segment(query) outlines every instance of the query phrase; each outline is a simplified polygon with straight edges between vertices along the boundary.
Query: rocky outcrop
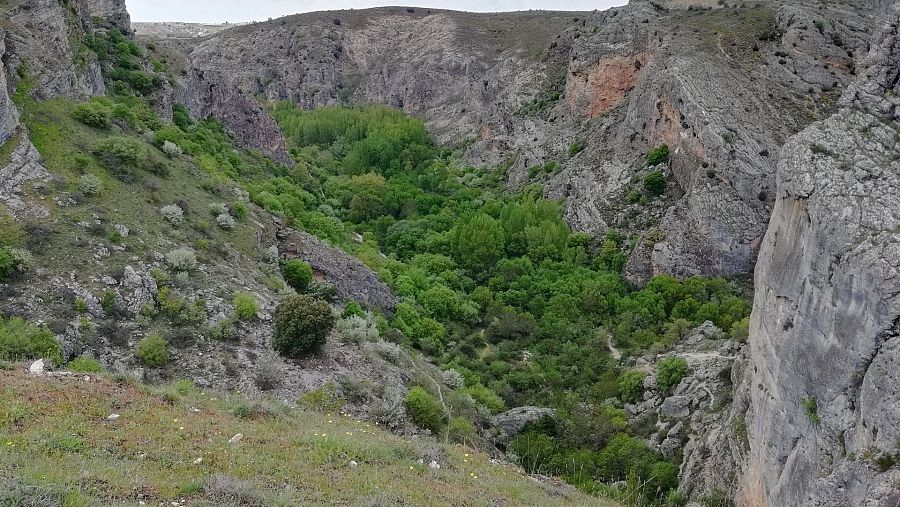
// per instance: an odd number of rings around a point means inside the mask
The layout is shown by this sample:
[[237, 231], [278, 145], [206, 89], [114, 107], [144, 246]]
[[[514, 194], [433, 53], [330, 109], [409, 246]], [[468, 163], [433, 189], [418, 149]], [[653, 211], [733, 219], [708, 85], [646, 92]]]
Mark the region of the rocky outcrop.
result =
[[31, 95], [43, 99], [62, 96], [77, 99], [105, 93], [105, 87], [99, 63], [94, 55], [86, 51], [82, 51], [80, 46], [85, 36], [93, 27], [89, 9], [85, 0], [62, 2], [56, 0], [32, 0], [25, 2], [4, 3], [0, 8], [0, 19], [4, 19], [6, 54], [3, 62], [9, 77], [16, 74], [16, 83], [24, 80]]
[[129, 14], [124, 0], [87, 0], [87, 6], [89, 15], [96, 21], [104, 23], [117, 28], [124, 33], [131, 32], [131, 23]]
[[900, 390], [900, 250], [900, 150], [897, 109], [900, 4], [878, 13], [886, 23], [876, 39], [861, 78], [844, 93], [841, 112], [796, 134], [783, 148], [778, 168], [778, 195], [755, 274], [756, 292], [750, 330], [753, 370], [751, 417], [748, 421], [751, 453], [740, 501], [749, 506], [802, 505], [829, 507], [896, 505], [900, 498], [897, 491], [900, 469], [879, 459], [899, 452], [900, 406], [896, 395]]
[[283, 134], [274, 119], [251, 97], [234, 87], [224, 73], [194, 69], [189, 71], [178, 93], [180, 101], [184, 103], [194, 117], [203, 119], [212, 118], [219, 120], [239, 145], [249, 150], [258, 150], [267, 156], [284, 164], [292, 164]]
[[38, 202], [33, 202], [35, 196], [28, 196], [25, 188], [27, 184], [32, 183], [49, 182], [52, 177], [50, 173], [40, 162], [40, 155], [31, 142], [27, 135], [23, 133], [9, 140], [10, 143], [18, 143], [17, 147], [11, 153], [9, 163], [4, 167], [0, 167], [0, 202], [13, 217], [20, 221], [28, 219], [46, 218], [50, 215], [48, 209]]
[[390, 288], [379, 279], [378, 275], [356, 258], [337, 248], [331, 247], [319, 239], [305, 232], [287, 228], [283, 228], [278, 231], [279, 253], [282, 259], [298, 258], [310, 264], [316, 274], [336, 286], [338, 299], [342, 301], [355, 301], [372, 310], [377, 310], [387, 315], [392, 314], [397, 301]]
[[9, 84], [6, 75], [6, 66], [1, 62], [5, 62], [6, 50], [4, 41], [5, 37], [5, 33], [0, 27], [0, 146], [13, 136], [18, 124], [18, 112], [9, 95]]
[[[625, 406], [631, 419], [654, 430], [647, 443], [667, 458], [681, 463], [679, 491], [690, 498], [700, 498], [717, 490], [735, 494], [748, 449], [745, 417], [749, 404], [748, 351], [744, 345], [725, 338], [724, 333], [709, 322], [705, 322], [680, 341], [672, 352], [658, 356], [651, 363], [639, 358], [636, 368], [646, 372], [644, 400], [636, 404]], [[668, 357], [681, 357], [687, 362], [690, 372], [671, 392], [663, 392], [657, 387], [655, 364]]]
[[537, 422], [546, 417], [554, 418], [557, 411], [548, 408], [529, 406], [523, 406], [514, 408], [510, 410], [496, 415], [492, 421], [497, 433], [494, 441], [501, 443], [505, 443], [523, 431], [528, 424]]

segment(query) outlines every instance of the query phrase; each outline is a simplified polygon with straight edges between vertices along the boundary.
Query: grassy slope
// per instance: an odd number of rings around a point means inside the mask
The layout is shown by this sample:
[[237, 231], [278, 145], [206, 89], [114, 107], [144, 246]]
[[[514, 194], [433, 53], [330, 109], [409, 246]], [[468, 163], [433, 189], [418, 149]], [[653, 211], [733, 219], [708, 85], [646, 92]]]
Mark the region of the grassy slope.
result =
[[[485, 455], [457, 446], [440, 446], [423, 441], [410, 441], [344, 416], [301, 411], [270, 402], [269, 414], [239, 419], [232, 412], [241, 401], [183, 386], [155, 390], [94, 375], [87, 382], [83, 376], [36, 378], [19, 369], [0, 373], [0, 478], [6, 478], [8, 491], [26, 484], [65, 490], [65, 505], [136, 504], [141, 499], [150, 504], [178, 499], [188, 505], [303, 505], [316, 504], [359, 505], [613, 505], [605, 501], [532, 481], [510, 466], [494, 464]], [[243, 493], [242, 500], [215, 495], [224, 488], [205, 487], [219, 473], [242, 481], [227, 480]], [[426, 464], [436, 454], [443, 467], [432, 471]], [[237, 445], [227, 443], [236, 432], [245, 436]], [[105, 419], [114, 412], [121, 415], [115, 422]], [[360, 463], [355, 470], [348, 466], [350, 459]]]

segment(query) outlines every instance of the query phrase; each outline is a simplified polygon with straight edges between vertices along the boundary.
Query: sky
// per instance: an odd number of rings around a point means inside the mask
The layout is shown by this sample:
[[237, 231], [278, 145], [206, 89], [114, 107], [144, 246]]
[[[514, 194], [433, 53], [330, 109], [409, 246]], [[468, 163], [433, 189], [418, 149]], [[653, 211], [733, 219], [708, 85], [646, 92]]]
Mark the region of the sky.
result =
[[[127, 5], [132, 21], [176, 21], [206, 23], [260, 21], [276, 17], [303, 12], [397, 5], [408, 5], [401, 1], [353, 0], [127, 0]], [[612, 6], [625, 4], [628, 0], [421, 0], [417, 2], [409, 1], [414, 7], [437, 8], [482, 12], [493, 12], [534, 9], [586, 11], [607, 9]]]

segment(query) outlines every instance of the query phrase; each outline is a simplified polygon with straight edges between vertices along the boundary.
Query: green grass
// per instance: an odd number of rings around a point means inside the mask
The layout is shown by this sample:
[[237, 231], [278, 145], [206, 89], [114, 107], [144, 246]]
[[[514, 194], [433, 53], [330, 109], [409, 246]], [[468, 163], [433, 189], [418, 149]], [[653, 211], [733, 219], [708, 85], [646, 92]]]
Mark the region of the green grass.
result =
[[[178, 499], [193, 505], [215, 500], [224, 486], [236, 488], [265, 505], [293, 505], [398, 502], [415, 505], [614, 505], [606, 501], [536, 483], [512, 467], [490, 463], [489, 457], [463, 447], [437, 444], [424, 440], [408, 441], [368, 423], [335, 413], [307, 412], [272, 401], [257, 402], [250, 418], [233, 415], [234, 407], [249, 402], [177, 384], [155, 390], [124, 381], [117, 383], [99, 375], [86, 382], [81, 377], [40, 379], [28, 376], [21, 370], [0, 372], [0, 475], [8, 480], [6, 489], [23, 491], [29, 488], [69, 499], [65, 505], [111, 504], [134, 505], [139, 494], [149, 505]], [[435, 471], [426, 466], [434, 453], [443, 467]], [[238, 444], [227, 443], [237, 432], [244, 436]], [[117, 420], [106, 420], [112, 412], [120, 415]], [[349, 465], [351, 459], [359, 464], [354, 470]]]

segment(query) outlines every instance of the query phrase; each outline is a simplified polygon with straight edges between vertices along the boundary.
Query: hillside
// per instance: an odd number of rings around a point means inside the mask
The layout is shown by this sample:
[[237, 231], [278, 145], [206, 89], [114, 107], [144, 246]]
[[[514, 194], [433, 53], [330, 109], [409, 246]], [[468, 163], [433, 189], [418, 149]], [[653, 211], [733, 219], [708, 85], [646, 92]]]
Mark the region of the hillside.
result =
[[468, 448], [401, 439], [373, 425], [338, 412], [299, 410], [274, 399], [251, 402], [236, 396], [201, 390], [186, 381], [150, 388], [128, 380], [89, 373], [35, 378], [18, 367], [0, 373], [0, 505], [64, 505], [68, 507], [95, 505], [151, 505], [174, 502], [184, 506], [217, 505], [480, 505], [613, 506], [573, 490], [529, 478], [515, 467], [491, 460], [488, 456]]

